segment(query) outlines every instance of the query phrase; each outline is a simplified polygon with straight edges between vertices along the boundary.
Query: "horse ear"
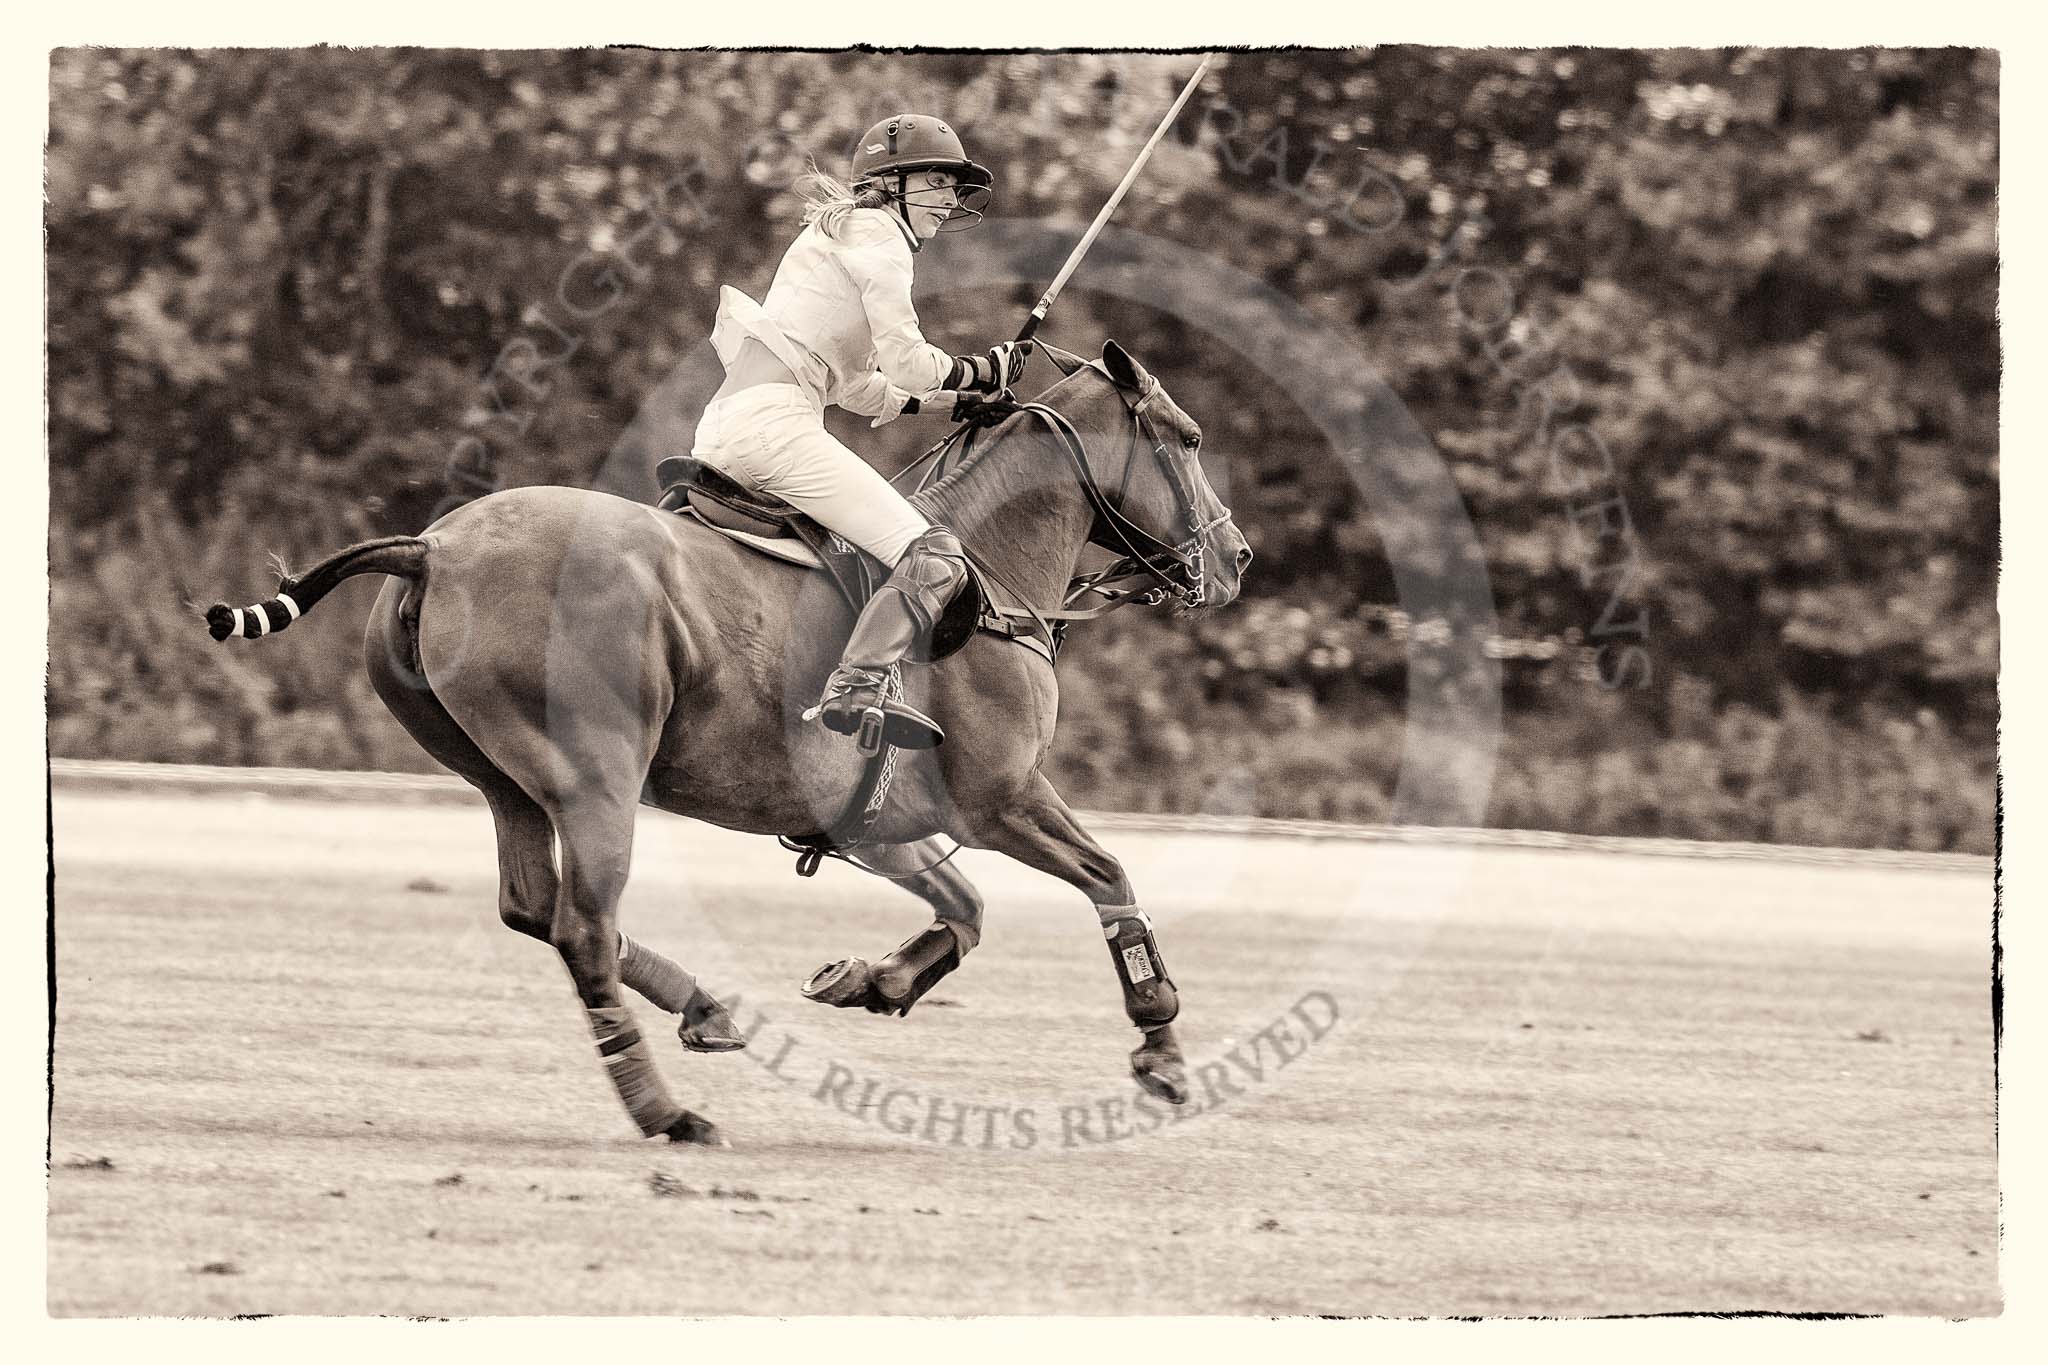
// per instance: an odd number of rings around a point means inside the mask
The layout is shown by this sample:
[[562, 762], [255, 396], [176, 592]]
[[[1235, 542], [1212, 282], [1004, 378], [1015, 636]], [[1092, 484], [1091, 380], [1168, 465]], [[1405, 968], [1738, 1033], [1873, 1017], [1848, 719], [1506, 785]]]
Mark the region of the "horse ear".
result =
[[1114, 340], [1107, 340], [1103, 346], [1102, 359], [1109, 374], [1119, 386], [1134, 391], [1142, 391], [1147, 377], [1145, 369]]

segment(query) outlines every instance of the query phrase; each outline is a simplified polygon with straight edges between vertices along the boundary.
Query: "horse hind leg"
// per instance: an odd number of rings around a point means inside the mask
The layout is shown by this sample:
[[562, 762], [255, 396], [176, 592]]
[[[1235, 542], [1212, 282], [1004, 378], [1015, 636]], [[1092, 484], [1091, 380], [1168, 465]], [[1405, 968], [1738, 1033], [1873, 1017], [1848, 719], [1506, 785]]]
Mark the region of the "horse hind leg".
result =
[[[477, 752], [473, 760], [445, 744], [437, 753], [463, 761], [459, 771], [482, 791], [494, 819], [500, 871], [499, 911], [502, 922], [519, 933], [559, 948], [554, 935], [566, 886], [555, 859], [556, 825], [543, 807]], [[665, 1011], [684, 1016], [678, 1032], [683, 1045], [697, 1051], [729, 1051], [745, 1045], [745, 1039], [722, 1006], [706, 992], [679, 965], [617, 931], [614, 956], [620, 981]], [[716, 1130], [709, 1123], [678, 1110], [690, 1120], [678, 1137], [672, 1121], [659, 1128], [677, 1141], [716, 1141]], [[624, 1017], [623, 1001], [616, 1001], [618, 1017]], [[607, 1037], [600, 1029], [600, 1056]], [[649, 1062], [647, 1074], [660, 1083]]]
[[[373, 685], [389, 708], [425, 750], [481, 791], [493, 815], [500, 872], [499, 915], [506, 927], [550, 945], [559, 885], [554, 849], [555, 829], [545, 810], [486, 755], [444, 706], [421, 672], [418, 654], [419, 593], [414, 585], [396, 580], [387, 585], [369, 624], [365, 651]], [[699, 1052], [725, 1052], [744, 1047], [746, 1039], [723, 1006], [674, 961], [620, 932], [619, 951], [621, 981], [665, 1012], [682, 1016], [677, 1035], [685, 1048]]]
[[[508, 927], [550, 945], [560, 883], [554, 857], [554, 827], [544, 809], [508, 780], [484, 789], [496, 823], [500, 868], [500, 917]], [[662, 1011], [679, 1016], [678, 1039], [686, 1049], [707, 1054], [744, 1049], [747, 1040], [726, 1009], [682, 966], [619, 929], [617, 951], [621, 982]]]
[[874, 965], [853, 957], [821, 967], [802, 988], [805, 997], [842, 1008], [864, 1008], [874, 1013], [904, 1015], [939, 981], [956, 969], [980, 940], [983, 906], [979, 893], [968, 878], [950, 862], [938, 838], [872, 850], [863, 859], [881, 875], [889, 876], [931, 906], [935, 915], [933, 922]]
[[[656, 633], [626, 627], [648, 619], [645, 576], [621, 575], [575, 584], [576, 621], [602, 621], [607, 628], [565, 641], [553, 633], [568, 627], [548, 614], [565, 595], [560, 581], [524, 581], [516, 557], [492, 568], [512, 581], [492, 592], [529, 610], [530, 620], [503, 609], [487, 620], [468, 611], [469, 593], [445, 594], [465, 569], [459, 553], [441, 579], [444, 598], [430, 589], [416, 628], [418, 675], [469, 741], [539, 809], [554, 834], [558, 879], [545, 935], [566, 966], [589, 1022], [601, 1062], [624, 1108], [644, 1136], [723, 1146], [715, 1125], [675, 1103], [623, 998], [617, 907], [628, 876], [639, 794], [670, 702], [660, 658], [646, 652]], [[514, 848], [538, 850], [540, 821], [517, 799], [502, 804], [529, 837], [512, 841]], [[538, 914], [515, 893], [508, 922], [527, 933], [538, 927]], [[404, 677], [379, 681], [382, 694], [406, 690]], [[379, 611], [390, 632], [404, 628], [396, 613]], [[372, 648], [374, 675], [377, 655], [403, 660], [403, 652]], [[543, 629], [522, 636], [521, 625]]]
[[365, 660], [372, 685], [393, 715], [425, 751], [481, 792], [493, 816], [500, 876], [499, 912], [502, 923], [518, 932], [548, 943], [558, 888], [553, 827], [545, 812], [476, 744], [435, 693], [420, 667], [418, 653], [419, 590], [411, 583], [395, 579], [385, 585], [374, 608], [366, 631]]
[[543, 943], [549, 943], [555, 903], [559, 893], [559, 877], [554, 856], [554, 829], [544, 810], [507, 778], [482, 789], [494, 820], [500, 873], [499, 910], [501, 921], [509, 928]]
[[[500, 865], [500, 917], [508, 927], [550, 945], [560, 887], [554, 852], [555, 828], [544, 809], [508, 779], [482, 787], [495, 821]], [[620, 930], [616, 936], [620, 981], [664, 1012], [681, 1016], [677, 1037], [686, 1049], [707, 1054], [744, 1049], [747, 1040], [725, 1008], [682, 966]]]
[[[479, 781], [496, 823], [500, 868], [500, 916], [510, 928], [553, 946], [564, 961], [586, 1009], [601, 1059], [623, 1104], [645, 1136], [668, 1136], [673, 1142], [726, 1145], [714, 1124], [674, 1103], [622, 998], [621, 987], [628, 984], [661, 1009], [683, 1014], [683, 1041], [690, 1046], [692, 1030], [714, 1040], [729, 1036], [745, 1044], [726, 1012], [675, 963], [632, 941], [617, 929], [617, 904], [630, 860], [633, 806], [584, 798], [550, 812], [501, 773], [495, 779]], [[558, 836], [562, 849], [558, 870], [554, 850]]]
[[636, 805], [631, 800], [602, 795], [588, 795], [555, 804], [550, 814], [560, 845], [560, 885], [549, 938], [569, 971], [590, 1023], [600, 1059], [624, 1107], [645, 1137], [666, 1136], [678, 1143], [727, 1145], [713, 1123], [675, 1103], [622, 996], [617, 909], [630, 863]]

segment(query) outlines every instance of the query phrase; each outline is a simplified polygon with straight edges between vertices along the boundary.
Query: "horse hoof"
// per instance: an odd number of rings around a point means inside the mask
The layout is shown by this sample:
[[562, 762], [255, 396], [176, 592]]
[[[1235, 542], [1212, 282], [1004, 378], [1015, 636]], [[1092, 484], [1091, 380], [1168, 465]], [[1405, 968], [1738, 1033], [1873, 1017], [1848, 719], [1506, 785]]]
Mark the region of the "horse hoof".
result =
[[868, 963], [856, 957], [828, 965], [816, 971], [801, 989], [806, 998], [837, 1007], [846, 1008], [867, 1006], [872, 988], [872, 973]]
[[1174, 1105], [1184, 1105], [1190, 1096], [1184, 1059], [1175, 1040], [1169, 1034], [1163, 1037], [1148, 1036], [1147, 1041], [1132, 1052], [1130, 1060], [1133, 1077], [1149, 1093]]
[[1190, 1096], [1184, 1066], [1177, 1061], [1164, 1066], [1150, 1065], [1134, 1056], [1132, 1060], [1132, 1075], [1147, 1092], [1174, 1105], [1184, 1105]]
[[684, 1017], [678, 1028], [678, 1037], [682, 1046], [689, 1051], [701, 1053], [723, 1053], [745, 1049], [748, 1040], [722, 1006], [713, 1001], [709, 1006]]
[[681, 1115], [665, 1132], [671, 1143], [679, 1145], [699, 1145], [717, 1148], [729, 1148], [731, 1144], [713, 1122], [685, 1109]]

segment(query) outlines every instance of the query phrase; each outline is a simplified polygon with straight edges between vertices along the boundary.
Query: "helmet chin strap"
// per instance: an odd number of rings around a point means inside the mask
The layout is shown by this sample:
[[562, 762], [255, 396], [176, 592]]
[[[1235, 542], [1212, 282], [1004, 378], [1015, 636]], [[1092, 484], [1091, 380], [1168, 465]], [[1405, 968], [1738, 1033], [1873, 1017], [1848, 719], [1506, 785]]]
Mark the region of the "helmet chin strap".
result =
[[921, 252], [924, 242], [918, 233], [915, 224], [910, 218], [907, 185], [907, 172], [898, 172], [896, 176], [897, 184], [896, 204], [898, 214], [907, 230], [910, 241], [910, 248], [914, 254]]

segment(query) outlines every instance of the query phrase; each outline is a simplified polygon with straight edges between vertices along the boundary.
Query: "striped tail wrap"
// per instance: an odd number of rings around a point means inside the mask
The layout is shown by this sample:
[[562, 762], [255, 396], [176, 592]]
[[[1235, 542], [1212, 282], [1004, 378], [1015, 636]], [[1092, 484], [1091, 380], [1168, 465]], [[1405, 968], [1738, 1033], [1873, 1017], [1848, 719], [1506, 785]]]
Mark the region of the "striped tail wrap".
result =
[[257, 639], [288, 628], [344, 579], [366, 573], [379, 573], [419, 580], [425, 572], [426, 542], [416, 537], [400, 536], [365, 542], [345, 549], [300, 576], [282, 576], [275, 596], [247, 607], [233, 607], [217, 602], [204, 611], [210, 636], [218, 642], [234, 637]]
[[223, 641], [232, 636], [254, 639], [286, 628], [302, 614], [302, 610], [294, 598], [282, 588], [277, 596], [248, 607], [231, 608], [219, 602], [207, 610], [208, 633], [217, 641]]

